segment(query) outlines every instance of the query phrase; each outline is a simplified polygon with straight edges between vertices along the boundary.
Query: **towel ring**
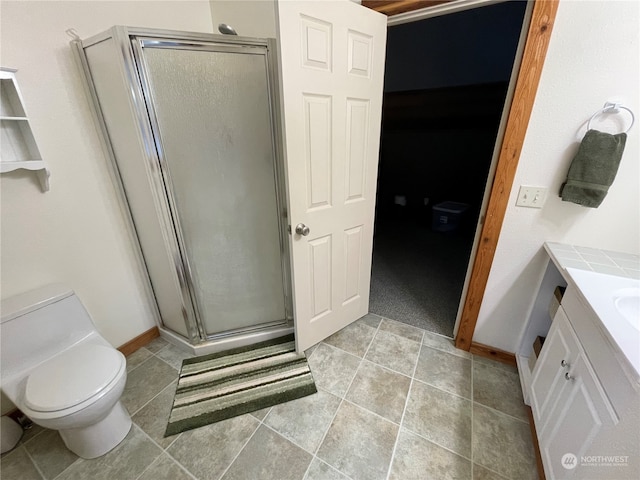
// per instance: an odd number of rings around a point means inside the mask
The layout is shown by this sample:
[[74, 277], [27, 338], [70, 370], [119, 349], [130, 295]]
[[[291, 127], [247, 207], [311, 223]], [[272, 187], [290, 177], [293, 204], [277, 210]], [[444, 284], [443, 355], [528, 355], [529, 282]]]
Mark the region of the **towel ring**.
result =
[[631, 129], [635, 122], [635, 117], [631, 109], [620, 104], [616, 104], [607, 102], [604, 107], [596, 112], [590, 119], [588, 123], [587, 130], [590, 130], [592, 121], [598, 116], [605, 113], [619, 113], [619, 109], [626, 110], [631, 116], [631, 123], [627, 130], [623, 133], [628, 133]]

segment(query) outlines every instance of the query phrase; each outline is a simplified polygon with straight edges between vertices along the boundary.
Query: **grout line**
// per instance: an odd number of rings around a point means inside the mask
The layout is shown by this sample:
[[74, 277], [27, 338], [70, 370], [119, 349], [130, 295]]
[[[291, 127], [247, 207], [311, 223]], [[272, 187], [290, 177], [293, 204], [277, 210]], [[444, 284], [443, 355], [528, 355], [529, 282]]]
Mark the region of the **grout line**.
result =
[[405, 430], [413, 435], [418, 437], [436, 446], [468, 461], [472, 462], [471, 458], [467, 456], [455, 451], [450, 448], [443, 445], [425, 436], [406, 427], [403, 427]]
[[348, 480], [352, 480], [352, 478], [323, 460], [318, 457], [315, 455], [313, 455], [313, 458], [304, 474], [303, 479], [304, 480], [306, 479], [312, 464], [313, 464], [313, 460], [316, 460], [326, 465], [332, 470], [336, 472], [342, 477], [343, 477]]
[[454, 338], [455, 337], [442, 334], [435, 332], [429, 331], [425, 329], [422, 329], [425, 331], [426, 335], [433, 336], [435, 336], [447, 339], [448, 340], [454, 340]]
[[420, 343], [418, 354], [416, 358], [411, 377], [409, 388], [405, 402], [398, 430], [387, 471], [386, 479], [388, 480], [390, 476], [398, 445], [407, 408], [409, 402], [417, 368], [423, 345], [424, 336], [427, 331], [423, 331], [423, 334]]
[[178, 376], [179, 376], [181, 369], [179, 368], [177, 368], [173, 365], [169, 363], [169, 361], [161, 357], [156, 355], [157, 358], [165, 363], [175, 370], [178, 374]]
[[[80, 458], [82, 457], [78, 457], [75, 461], [68, 466], [62, 471], [54, 477], [53, 478], [52, 480], [58, 479], [63, 473], [67, 471], [74, 465], [84, 459]], [[43, 474], [43, 479], [46, 479], [47, 477], [46, 478]]]
[[454, 396], [468, 401], [472, 402], [472, 398], [463, 396], [458, 393], [453, 392], [449, 391], [423, 380], [416, 378], [414, 378], [414, 380], [425, 385], [427, 385], [440, 391]]
[[170, 383], [164, 387], [163, 387], [150, 399], [146, 402], [140, 407], [132, 413], [130, 413], [130, 417], [132, 417], [138, 413], [143, 409], [156, 398], [163, 392], [173, 384], [178, 378], [174, 378]]
[[[338, 412], [344, 401], [344, 396], [339, 396], [340, 402], [335, 412], [318, 445], [313, 453], [316, 456], [320, 448], [324, 442], [326, 438], [327, 434], [334, 422]], [[357, 373], [359, 366], [354, 375], [344, 395], [347, 393]]]
[[[320, 341], [318, 345], [324, 345], [336, 350], [337, 350], [342, 353], [345, 353], [359, 360], [361, 360], [365, 357], [360, 357], [339, 347], [323, 342], [325, 341]], [[368, 351], [368, 348], [366, 353], [365, 351], [365, 356]], [[375, 339], [375, 334], [374, 337]], [[372, 340], [373, 342], [373, 337]]]
[[172, 344], [160, 336], [153, 339], [143, 347], [140, 348], [146, 348], [146, 346], [154, 342], [155, 340], [160, 339], [164, 341], [165, 343], [165, 345], [164, 345], [155, 352], [152, 351], [147, 348], [148, 351], [154, 355], [155, 355], [168, 346]]
[[139, 475], [135, 477], [135, 480], [137, 480], [144, 475], [146, 471], [150, 469], [152, 465], [156, 463], [161, 456], [163, 455], [164, 451], [163, 451], [145, 468], [143, 470]]
[[528, 420], [524, 420], [507, 413], [487, 405], [481, 403], [476, 401], [473, 401], [473, 403], [479, 406], [487, 409], [498, 414], [509, 418], [510, 419], [515, 420], [519, 422], [524, 424], [529, 425], [529, 424]]
[[[265, 408], [269, 410], [267, 412], [262, 419], [260, 419], [254, 416], [254, 418], [260, 422], [261, 423], [266, 425], [265, 422], [265, 421], [270, 414], [271, 414], [273, 407], [277, 406], [275, 405], [271, 405], [273, 406], [267, 407]], [[249, 412], [250, 415], [256, 412]], [[303, 398], [305, 397], [300, 397]]]
[[[168, 447], [164, 448], [160, 445], [146, 432], [138, 425], [134, 421], [132, 427], [137, 427], [143, 435], [147, 437], [153, 444], [161, 450], [161, 452], [141, 474], [136, 478], [140, 478], [146, 470], [150, 468], [152, 464], [156, 462], [164, 453], [177, 464], [181, 469], [185, 471], [193, 478], [197, 480], [195, 476], [189, 471], [174, 457], [166, 450], [176, 441], [174, 440]], [[176, 439], [181, 436], [181, 434], [176, 436]]]
[[[150, 354], [150, 355], [137, 365], [126, 372], [127, 376], [137, 369], [153, 357], [155, 356], [155, 354], [144, 347], [139, 348], [141, 349], [135, 350], [137, 351], [131, 354], [132, 355], [142, 349], [143, 349], [147, 350]], [[125, 357], [125, 359], [127, 358], [129, 357]]]
[[[394, 369], [376, 362], [370, 359], [366, 358], [368, 352], [371, 345], [375, 339], [378, 332], [377, 328], [372, 340], [363, 357], [358, 356], [339, 347], [329, 344], [323, 342], [319, 342], [332, 348], [348, 354], [361, 360], [365, 360], [370, 363], [383, 368], [391, 372], [399, 374], [410, 378], [411, 376], [407, 374]], [[380, 330], [386, 333], [407, 341], [410, 341], [421, 346], [421, 342], [413, 340], [407, 338], [393, 333], [385, 330]], [[417, 356], [416, 361], [417, 363]]]
[[[185, 433], [184, 431], [175, 435], [175, 437], [167, 446], [167, 447], [163, 449], [166, 451], [171, 447], [172, 447], [175, 442], [181, 437], [183, 433]], [[140, 428], [142, 429], [141, 426]]]
[[[308, 355], [307, 356], [306, 352], [307, 351], [303, 352], [307, 361], [308, 362], [313, 355], [314, 355], [316, 351], [318, 346], [321, 342], [318, 342], [318, 343], [311, 347], [309, 348], [313, 348], [313, 351]], [[307, 350], [309, 350], [308, 348]]]
[[503, 474], [498, 472], [491, 468], [486, 467], [485, 465], [479, 464], [477, 465], [487, 470], [492, 473], [499, 476], [499, 477], [504, 479], [507, 480], [510, 478], [508, 477], [507, 477]]
[[29, 444], [33, 440], [39, 436], [44, 432], [48, 430], [48, 429], [39, 425], [35, 423], [30, 419], [28, 419], [32, 422], [32, 426], [29, 428], [39, 427], [42, 429], [41, 430], [28, 439], [23, 441], [22, 439], [28, 430], [21, 426], [23, 430], [23, 434], [21, 438], [16, 446]]
[[[410, 379], [412, 375], [398, 371], [369, 359], [363, 358], [362, 360], [375, 366], [392, 373], [397, 374]], [[417, 356], [416, 358], [416, 363], [417, 361]]]
[[308, 474], [312, 464], [317, 457], [313, 454], [311, 460], [304, 473], [302, 477], [302, 480], [308, 479], [307, 478]]
[[476, 360], [478, 364], [502, 371], [503, 372], [508, 372], [518, 374], [517, 364], [515, 365], [508, 364], [495, 359], [486, 357], [481, 355], [472, 354], [472, 358]]
[[[421, 343], [421, 340], [415, 340], [391, 331], [389, 330], [381, 329], [380, 331], [402, 339], [408, 341], [410, 341], [414, 343]], [[422, 333], [424, 339], [424, 330]]]
[[266, 424], [261, 422], [264, 427], [270, 430], [287, 441], [291, 443], [305, 452], [310, 454], [310, 455], [314, 456], [313, 452], [311, 452], [301, 445], [299, 444], [294, 440], [290, 438], [279, 432], [269, 425]]
[[261, 425], [265, 425], [261, 421], [253, 417], [254, 419], [258, 420], [258, 424], [256, 428], [253, 433], [249, 436], [247, 440], [234, 457], [229, 463], [229, 464], [218, 478], [221, 479], [225, 476], [227, 472], [237, 459], [243, 451], [259, 429]]
[[[324, 442], [328, 433], [335, 421], [337, 415], [352, 385], [363, 362], [379, 330], [382, 323], [382, 317], [369, 344], [363, 356], [360, 360], [358, 367], [355, 372], [344, 393], [340, 398], [340, 402], [332, 418], [319, 443], [314, 452], [314, 456], [316, 456], [320, 448]], [[324, 462], [326, 463], [331, 466], [328, 462]]]
[[390, 325], [397, 324], [401, 326], [420, 331], [421, 335], [421, 340], [414, 340], [403, 335], [398, 334], [390, 330], [382, 329], [382, 331], [393, 334], [412, 341], [417, 342], [421, 342], [424, 337], [426, 330], [419, 327], [416, 327], [412, 325], [389, 318], [383, 316], [381, 324], [381, 326], [385, 319], [387, 322], [391, 322]]
[[[458, 357], [463, 358], [470, 360], [472, 358], [473, 354], [463, 350], [458, 349], [454, 347], [455, 351], [446, 350], [444, 347], [437, 346], [424, 344], [423, 340], [423, 345], [428, 348], [429, 348]], [[459, 352], [465, 352], [465, 354], [457, 353]], [[425, 336], [429, 334], [429, 332], [426, 332]]]
[[[368, 408], [361, 405], [352, 401], [347, 398], [338, 397], [335, 393], [330, 392], [330, 391], [320, 387], [316, 387], [320, 390], [341, 400], [339, 404], [342, 404], [342, 400], [362, 410], [372, 415], [392, 424], [400, 426], [400, 423], [390, 420], [386, 417], [384, 417], [378, 413], [374, 412], [373, 410], [369, 410]], [[337, 406], [340, 408], [340, 405]]]
[[400, 423], [399, 422], [395, 422], [365, 407], [346, 398], [344, 398], [344, 402], [346, 402], [358, 408], [363, 410], [368, 413], [369, 413], [378, 418], [394, 425], [400, 427]]
[[[24, 445], [24, 444], [14, 450], [14, 452], [18, 450], [19, 448], [23, 448], [25, 453], [27, 457], [31, 462], [38, 473], [41, 477], [43, 479], [47, 479], [47, 477], [40, 468]], [[66, 468], [68, 468], [72, 465], [70, 465]], [[74, 462], [72, 464], [76, 462], [74, 460]]]
[[[460, 453], [456, 452], [432, 439], [429, 438], [420, 433], [408, 428], [404, 426], [405, 429], [415, 435], [446, 450], [454, 454], [463, 458], [471, 461], [471, 458], [464, 455]], [[468, 402], [471, 410], [471, 415], [473, 411], [473, 401], [469, 398], [465, 397], [446, 391], [427, 383], [416, 378], [415, 381], [421, 384], [423, 384], [436, 389], [444, 393], [449, 394], [464, 401]]]
[[[317, 386], [318, 389], [341, 400], [340, 404], [338, 406], [339, 409], [343, 401], [349, 403], [385, 421], [399, 426], [399, 424], [383, 416], [345, 398], [343, 399], [328, 391]], [[271, 412], [271, 408], [269, 412], [261, 422], [266, 428], [268, 428], [292, 443], [306, 452], [311, 454], [312, 456], [316, 457], [314, 452], [317, 451], [322, 443], [322, 440], [316, 448], [312, 451], [307, 450], [306, 448], [297, 443], [297, 442], [264, 422], [267, 418]], [[331, 422], [327, 427], [327, 431], [330, 426], [331, 426]]]
[[190, 477], [195, 480], [198, 480], [196, 476], [193, 474], [172, 455], [168, 452], [165, 450], [158, 458], [162, 457], [163, 453], [165, 455], [175, 462], [178, 467], [182, 470]]

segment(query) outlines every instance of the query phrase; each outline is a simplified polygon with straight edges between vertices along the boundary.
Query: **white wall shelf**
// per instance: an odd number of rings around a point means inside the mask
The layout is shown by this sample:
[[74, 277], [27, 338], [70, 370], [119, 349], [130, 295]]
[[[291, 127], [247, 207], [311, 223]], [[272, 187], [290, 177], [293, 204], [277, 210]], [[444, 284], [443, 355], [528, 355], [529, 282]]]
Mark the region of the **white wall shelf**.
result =
[[43, 192], [49, 190], [49, 177], [50, 173], [39, 151], [24, 108], [24, 103], [18, 87], [15, 75], [16, 70], [7, 68], [0, 68], [0, 128], [2, 148], [0, 154], [0, 173], [5, 173], [20, 169], [36, 171]]

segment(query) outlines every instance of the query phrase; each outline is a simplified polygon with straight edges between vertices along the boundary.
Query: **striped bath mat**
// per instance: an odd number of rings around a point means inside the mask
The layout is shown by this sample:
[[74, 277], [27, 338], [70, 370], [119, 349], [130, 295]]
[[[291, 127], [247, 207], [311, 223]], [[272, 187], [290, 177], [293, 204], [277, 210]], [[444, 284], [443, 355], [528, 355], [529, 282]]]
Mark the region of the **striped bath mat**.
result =
[[296, 353], [293, 334], [254, 345], [184, 360], [180, 374], [173, 405], [169, 418], [165, 436], [173, 435], [188, 430], [316, 393], [316, 388], [305, 355]]

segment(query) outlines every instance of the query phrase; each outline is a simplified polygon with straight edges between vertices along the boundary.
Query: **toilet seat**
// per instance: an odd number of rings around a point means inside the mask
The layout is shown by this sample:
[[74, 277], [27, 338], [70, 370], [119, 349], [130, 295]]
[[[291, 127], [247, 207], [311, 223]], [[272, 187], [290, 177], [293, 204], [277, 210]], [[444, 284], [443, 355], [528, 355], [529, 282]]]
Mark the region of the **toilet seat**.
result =
[[27, 380], [25, 391], [25, 403], [28, 408], [36, 412], [53, 412], [70, 409], [102, 393], [121, 373], [126, 364], [123, 355], [114, 348], [100, 345], [79, 345], [68, 350], [37, 367], [31, 372]]

